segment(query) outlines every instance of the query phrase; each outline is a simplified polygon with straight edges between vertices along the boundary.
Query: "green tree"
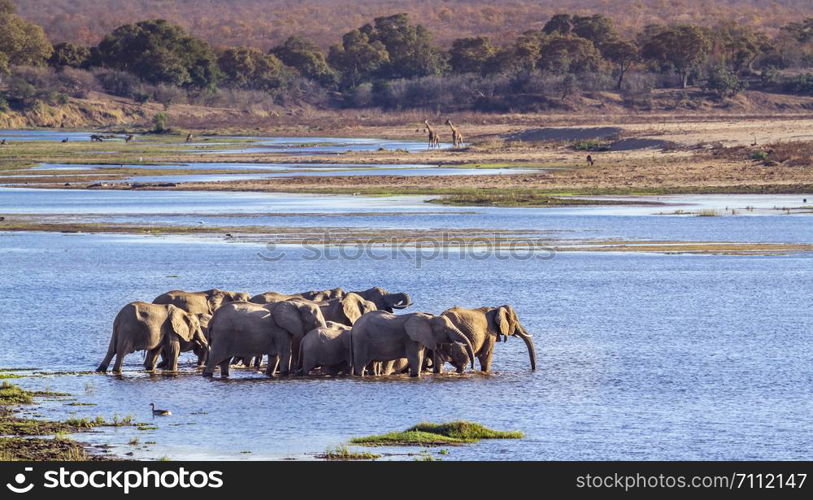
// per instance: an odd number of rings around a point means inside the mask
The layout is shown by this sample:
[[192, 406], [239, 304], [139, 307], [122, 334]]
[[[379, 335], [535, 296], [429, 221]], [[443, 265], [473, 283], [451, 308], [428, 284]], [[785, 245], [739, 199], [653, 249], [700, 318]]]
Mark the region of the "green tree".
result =
[[488, 37], [482, 37], [465, 38], [454, 40], [449, 53], [449, 62], [453, 71], [457, 73], [485, 73], [488, 66], [496, 54], [496, 50]]
[[330, 66], [327, 61], [325, 54], [313, 43], [303, 38], [296, 36], [291, 36], [283, 43], [270, 51], [286, 65], [296, 69], [305, 77], [316, 81], [324, 85], [329, 86], [335, 84], [338, 78], [336, 72]]
[[592, 42], [578, 36], [553, 34], [542, 39], [538, 67], [544, 71], [548, 71], [556, 73], [575, 73], [597, 71], [601, 63], [601, 58], [600, 54]]
[[370, 42], [380, 42], [384, 47], [388, 55], [388, 61], [380, 68], [379, 77], [392, 79], [420, 77], [440, 74], [445, 68], [445, 63], [442, 51], [433, 45], [431, 34], [424, 26], [410, 24], [408, 14], [403, 13], [390, 16], [376, 18], [372, 24], [365, 25], [359, 30], [368, 36]]
[[589, 16], [574, 16], [572, 19], [572, 33], [593, 42], [595, 46], [601, 50], [604, 44], [614, 39], [616, 36], [614, 25], [611, 19], [602, 15], [598, 14]]
[[52, 48], [41, 27], [26, 21], [16, 14], [16, 5], [10, 0], [0, 0], [0, 67], [5, 67], [6, 72], [11, 65], [42, 65], [51, 56]]
[[542, 32], [546, 34], [555, 34], [553, 33], [564, 35], [570, 34], [574, 28], [572, 15], [567, 14], [556, 14], [542, 27]]
[[224, 76], [224, 80], [227, 85], [236, 88], [268, 91], [281, 87], [289, 77], [282, 62], [272, 54], [267, 55], [257, 49], [245, 47], [236, 47], [225, 50], [218, 59], [219, 68]]
[[695, 69], [705, 60], [711, 45], [708, 37], [702, 28], [692, 25], [675, 25], [654, 33], [642, 46], [641, 51], [643, 57], [672, 67], [680, 78], [682, 88], [687, 88], [690, 74]]
[[99, 61], [101, 65], [130, 72], [150, 83], [164, 83], [189, 88], [214, 88], [220, 77], [215, 53], [207, 43], [189, 35], [181, 27], [159, 19], [121, 26], [105, 37], [98, 46], [97, 51]]
[[157, 133], [165, 133], [169, 131], [168, 124], [168, 117], [166, 113], [162, 112], [157, 112], [153, 117], [153, 125], [152, 132]]
[[747, 27], [739, 26], [732, 22], [719, 25], [712, 30], [712, 56], [716, 59], [718, 64], [731, 68], [736, 74], [745, 71], [754, 72], [754, 64], [759, 57], [774, 50], [773, 46], [769, 38], [763, 33], [755, 31]]
[[328, 62], [342, 74], [342, 86], [349, 88], [355, 87], [361, 83], [371, 81], [379, 71], [389, 60], [389, 55], [384, 45], [379, 41], [371, 41], [368, 35], [359, 30], [354, 30], [343, 35], [342, 45], [335, 45], [330, 48]]
[[704, 87], [707, 90], [713, 92], [720, 98], [733, 97], [745, 89], [745, 85], [737, 76], [737, 75], [726, 67], [718, 65], [712, 68]]
[[605, 58], [615, 66], [617, 77], [617, 84], [616, 88], [620, 90], [622, 86], [624, 77], [627, 72], [634, 64], [640, 60], [639, 50], [637, 45], [634, 42], [620, 39], [614, 39], [603, 44], [603, 54]]
[[68, 42], [62, 42], [53, 46], [53, 52], [48, 61], [49, 65], [58, 69], [66, 67], [80, 68], [85, 66], [88, 62], [90, 58], [90, 48], [78, 45]]

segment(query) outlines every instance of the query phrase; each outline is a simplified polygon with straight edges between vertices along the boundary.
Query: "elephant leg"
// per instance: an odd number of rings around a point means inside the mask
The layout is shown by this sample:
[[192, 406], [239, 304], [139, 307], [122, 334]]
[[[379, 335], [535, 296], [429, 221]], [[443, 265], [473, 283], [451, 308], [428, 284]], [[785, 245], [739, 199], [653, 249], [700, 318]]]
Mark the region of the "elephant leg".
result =
[[145, 358], [144, 365], [145, 370], [149, 372], [153, 372], [155, 370], [158, 357], [159, 353], [162, 352], [160, 346], [159, 348], [147, 351]]
[[117, 352], [115, 358], [115, 362], [113, 368], [113, 373], [119, 374], [122, 372], [122, 368], [123, 362], [125, 355], [124, 356], [124, 351], [120, 352]]
[[167, 345], [165, 346], [164, 351], [166, 354], [166, 358], [167, 366], [171, 372], [178, 372], [178, 361], [180, 353], [180, 344], [177, 338], [169, 341]]
[[280, 376], [287, 376], [289, 373], [291, 368], [292, 356], [291, 342], [289, 341], [284, 343], [279, 353], [280, 365]]
[[156, 367], [161, 369], [165, 369], [168, 365], [168, 360], [166, 352], [163, 348], [159, 350], [160, 358], [160, 363], [158, 363]]
[[198, 354], [198, 356], [197, 367], [201, 367], [205, 366], [208, 359], [209, 353], [209, 351], [202, 348]]
[[258, 370], [262, 367], [261, 366], [263, 358], [263, 355], [259, 355], [254, 358], [254, 367], [257, 371]]
[[274, 376], [277, 370], [279, 363], [280, 359], [278, 355], [269, 354], [267, 367], [266, 368], [266, 372], [267, 376], [272, 377]]
[[495, 344], [495, 340], [489, 338], [484, 344], [480, 352], [477, 356], [479, 361], [480, 367], [482, 372], [486, 373], [490, 372]]
[[410, 377], [420, 377], [421, 369], [423, 364], [424, 350], [421, 345], [407, 347], [407, 358], [409, 365], [409, 371]]
[[354, 357], [353, 375], [358, 376], [364, 376], [369, 361], [365, 356], [364, 358], [360, 357], [358, 353]]
[[443, 374], [443, 362], [439, 353], [437, 349], [432, 351], [432, 358], [433, 372], [436, 374]]
[[230, 358], [220, 363], [221, 377], [222, 378], [228, 378], [229, 376]]

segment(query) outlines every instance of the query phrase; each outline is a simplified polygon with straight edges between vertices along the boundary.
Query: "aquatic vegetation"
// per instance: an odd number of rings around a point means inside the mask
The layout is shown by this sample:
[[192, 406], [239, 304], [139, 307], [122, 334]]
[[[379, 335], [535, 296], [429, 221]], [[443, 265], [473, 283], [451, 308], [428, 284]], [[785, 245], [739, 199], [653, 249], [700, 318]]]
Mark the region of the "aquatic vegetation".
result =
[[22, 389], [15, 385], [8, 383], [7, 381], [3, 381], [2, 385], [0, 385], [0, 404], [4, 405], [23, 404], [29, 404], [33, 402], [33, 393]]
[[347, 446], [338, 446], [334, 448], [328, 449], [322, 454], [316, 456], [316, 458], [327, 460], [374, 460], [380, 458], [382, 455], [368, 452], [358, 452], [350, 450]]
[[368, 446], [426, 446], [457, 445], [471, 443], [484, 439], [520, 439], [524, 436], [522, 432], [512, 431], [499, 431], [491, 429], [476, 423], [465, 421], [456, 421], [452, 422], [439, 424], [424, 422], [401, 432], [394, 432], [351, 439], [351, 443]]

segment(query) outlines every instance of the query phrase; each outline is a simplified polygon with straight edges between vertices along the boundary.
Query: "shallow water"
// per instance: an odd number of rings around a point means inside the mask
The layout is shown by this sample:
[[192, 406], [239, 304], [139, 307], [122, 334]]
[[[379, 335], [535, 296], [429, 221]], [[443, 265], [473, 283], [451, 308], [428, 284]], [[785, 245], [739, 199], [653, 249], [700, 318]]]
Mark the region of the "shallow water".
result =
[[11, 143], [15, 141], [61, 141], [66, 138], [75, 141], [89, 141], [91, 135], [100, 134], [97, 132], [87, 132], [69, 131], [49, 129], [26, 130], [22, 129], [16, 130], [4, 129], [0, 129], [0, 140], [4, 139]]
[[[357, 436], [405, 428], [423, 420], [443, 421], [464, 418], [499, 428], [525, 431], [525, 440], [500, 440], [451, 449], [443, 460], [602, 459], [810, 459], [813, 446], [812, 398], [813, 354], [809, 333], [813, 327], [809, 298], [813, 290], [813, 257], [682, 256], [635, 254], [558, 254], [551, 260], [443, 259], [424, 261], [420, 269], [404, 254], [393, 259], [311, 260], [294, 246], [285, 260], [269, 263], [258, 258], [259, 245], [214, 242], [191, 238], [29, 233], [0, 233], [0, 367], [31, 366], [54, 370], [91, 370], [100, 362], [109, 338], [111, 321], [120, 306], [134, 299], [150, 300], [164, 290], [218, 287], [248, 291], [321, 289], [339, 285], [351, 290], [377, 285], [413, 293], [414, 311], [438, 312], [453, 305], [475, 306], [511, 303], [536, 339], [540, 370], [530, 373], [523, 343], [515, 340], [497, 346], [494, 375], [393, 380], [321, 379], [269, 380], [260, 374], [239, 372], [233, 381], [207, 380], [192, 373], [180, 377], [144, 376], [133, 370], [123, 377], [89, 375], [14, 379], [20, 386], [69, 392], [96, 406], [67, 406], [66, 402], [48, 402], [42, 413], [51, 418], [133, 415], [138, 421], [150, 421], [149, 402], [172, 410], [173, 417], [154, 419], [157, 430], [142, 432], [129, 428], [107, 429], [98, 434], [81, 434], [79, 439], [116, 444], [118, 454], [133, 451], [136, 457], [261, 459], [290, 457], [305, 458]], [[139, 450], [125, 444], [134, 436], [157, 443]], [[127, 369], [137, 370], [141, 357], [134, 353], [127, 358]], [[771, 225], [768, 217], [748, 219]]]
[[[280, 153], [293, 154], [341, 154], [349, 151], [356, 152], [384, 150], [402, 150], [408, 152], [414, 152], [428, 149], [426, 141], [416, 136], [416, 140], [395, 140], [371, 138], [300, 137], [227, 136], [206, 136], [195, 138], [194, 142], [186, 143], [184, 138], [179, 137], [176, 144], [201, 149], [197, 151], [206, 154]], [[90, 135], [107, 133], [88, 131], [68, 131], [57, 129], [1, 129], [0, 140], [5, 139], [10, 142], [19, 141], [61, 141], [66, 138], [77, 141], [90, 141]], [[451, 147], [450, 143], [442, 143], [438, 146], [443, 149]], [[116, 134], [119, 141], [123, 140], [125, 134]]]
[[[0, 188], [0, 213], [71, 214], [89, 214], [89, 220], [96, 222], [122, 222], [179, 225], [198, 225], [202, 227], [258, 225], [331, 228], [340, 232], [343, 228], [426, 229], [460, 229], [527, 230], [552, 232], [556, 237], [586, 239], [612, 238], [657, 240], [813, 243], [813, 226], [810, 213], [787, 213], [769, 209], [773, 207], [799, 207], [804, 195], [693, 195], [650, 197], [645, 200], [667, 203], [662, 206], [650, 205], [531, 208], [457, 207], [426, 203], [427, 196], [370, 197], [341, 195], [160, 191], [52, 190]], [[681, 210], [713, 209], [724, 212], [735, 207], [737, 215], [702, 217], [679, 215], [656, 215]], [[644, 197], [629, 197], [631, 202], [642, 201]], [[282, 219], [274, 214], [288, 214]]]
[[[339, 154], [347, 152], [355, 152], [376, 151], [381, 149], [390, 151], [401, 150], [407, 152], [415, 152], [429, 149], [425, 140], [413, 140], [409, 141], [368, 138], [305, 137], [219, 137], [214, 140], [223, 139], [243, 140], [249, 143], [244, 147], [236, 147], [231, 146], [227, 148], [202, 151], [207, 154], [240, 153], [274, 153], [283, 152], [287, 154]], [[206, 146], [218, 145], [211, 142], [200, 142], [193, 145]], [[439, 148], [444, 149], [452, 147], [451, 143], [440, 143]], [[224, 146], [228, 143], [220, 143]]]

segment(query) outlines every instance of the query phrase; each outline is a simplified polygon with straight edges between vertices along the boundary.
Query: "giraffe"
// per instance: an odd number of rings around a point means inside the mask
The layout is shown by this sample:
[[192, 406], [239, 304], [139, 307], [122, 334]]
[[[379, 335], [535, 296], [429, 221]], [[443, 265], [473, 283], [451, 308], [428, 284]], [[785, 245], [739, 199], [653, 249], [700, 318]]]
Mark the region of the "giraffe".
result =
[[428, 120], [425, 120], [424, 123], [426, 127], [428, 134], [428, 144], [429, 148], [434, 148], [439, 147], [439, 136], [437, 132], [433, 129]]
[[452, 140], [454, 148], [461, 146], [463, 142], [463, 137], [458, 128], [447, 118], [446, 123], [451, 129], [452, 133]]

